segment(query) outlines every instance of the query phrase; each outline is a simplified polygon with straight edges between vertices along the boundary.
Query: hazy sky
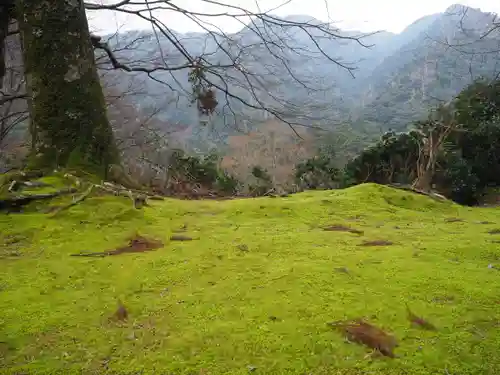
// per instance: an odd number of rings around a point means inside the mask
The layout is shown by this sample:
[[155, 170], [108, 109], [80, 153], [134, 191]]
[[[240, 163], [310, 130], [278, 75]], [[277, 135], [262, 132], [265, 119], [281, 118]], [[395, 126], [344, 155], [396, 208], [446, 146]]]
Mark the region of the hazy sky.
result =
[[[451, 5], [458, 3], [466, 5], [486, 11], [500, 13], [500, 0], [380, 0], [290, 0], [287, 4], [273, 11], [274, 14], [281, 15], [303, 14], [312, 16], [320, 20], [334, 22], [338, 27], [346, 29], [355, 29], [363, 32], [381, 30], [400, 32], [407, 26], [416, 20], [426, 15], [442, 12]], [[87, 12], [92, 31], [100, 33], [115, 32], [118, 28], [123, 30], [138, 29], [151, 29], [150, 24], [135, 16], [106, 11]], [[169, 11], [155, 12], [155, 16], [161, 19], [164, 24], [179, 32], [196, 31], [201, 31], [200, 27], [180, 13]], [[272, 9], [284, 4], [285, 0], [218, 0], [221, 2], [242, 7], [251, 11]], [[202, 13], [236, 12], [198, 0], [174, 0], [171, 2], [184, 8]], [[234, 32], [240, 30], [243, 24], [227, 17], [213, 17], [204, 19], [227, 32]], [[120, 0], [88, 0], [89, 2], [106, 4], [118, 2]]]

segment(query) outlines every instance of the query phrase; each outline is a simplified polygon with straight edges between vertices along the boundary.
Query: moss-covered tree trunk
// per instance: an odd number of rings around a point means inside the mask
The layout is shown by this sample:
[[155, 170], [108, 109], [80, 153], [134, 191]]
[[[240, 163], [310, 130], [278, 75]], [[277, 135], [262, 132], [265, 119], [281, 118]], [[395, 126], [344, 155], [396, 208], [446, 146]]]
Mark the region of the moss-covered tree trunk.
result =
[[46, 168], [63, 167], [83, 169], [94, 174], [105, 175], [110, 164], [118, 162], [111, 127], [107, 118], [104, 97], [98, 76], [85, 13], [82, 0], [17, 0], [17, 16], [20, 26], [23, 49], [27, 87], [32, 99], [31, 113], [33, 148], [33, 162], [36, 167]]

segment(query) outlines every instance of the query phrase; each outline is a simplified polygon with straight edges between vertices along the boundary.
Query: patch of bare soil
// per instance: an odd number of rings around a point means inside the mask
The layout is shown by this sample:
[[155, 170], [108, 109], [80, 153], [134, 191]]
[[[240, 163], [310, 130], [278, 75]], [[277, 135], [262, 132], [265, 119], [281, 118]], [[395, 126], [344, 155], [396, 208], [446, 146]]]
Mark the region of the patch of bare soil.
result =
[[393, 242], [386, 240], [373, 240], [369, 241], [365, 241], [357, 246], [364, 246], [368, 247], [373, 246], [389, 246], [394, 244]]
[[325, 227], [323, 227], [323, 230], [327, 231], [346, 232], [347, 232], [355, 234], [362, 235], [365, 233], [363, 231], [353, 228], [349, 227], [339, 224], [335, 224]]
[[137, 235], [130, 239], [128, 245], [112, 250], [103, 252], [91, 253], [82, 253], [72, 254], [71, 256], [101, 257], [108, 256], [118, 255], [126, 253], [138, 253], [142, 252], [151, 251], [163, 247], [163, 243], [160, 241], [151, 239], [138, 235]]
[[345, 321], [328, 323], [328, 325], [335, 328], [344, 334], [349, 341], [364, 345], [379, 352], [385, 356], [392, 358], [395, 358], [394, 350], [398, 345], [396, 338], [394, 336], [387, 333], [381, 329], [366, 322], [361, 319], [357, 319], [352, 321]]

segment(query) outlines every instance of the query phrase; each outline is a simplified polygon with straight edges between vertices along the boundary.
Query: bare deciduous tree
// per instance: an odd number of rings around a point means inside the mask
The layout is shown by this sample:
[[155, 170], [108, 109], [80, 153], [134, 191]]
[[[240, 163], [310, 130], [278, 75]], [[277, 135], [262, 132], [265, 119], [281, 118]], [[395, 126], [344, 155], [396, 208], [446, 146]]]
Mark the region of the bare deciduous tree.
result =
[[417, 163], [417, 177], [413, 183], [413, 188], [427, 192], [431, 191], [432, 180], [435, 174], [437, 161], [444, 143], [451, 134], [453, 132], [460, 130], [460, 125], [456, 120], [453, 110], [453, 101], [437, 108], [430, 114], [428, 119], [417, 123], [416, 127], [422, 136], [422, 144], [420, 148]]

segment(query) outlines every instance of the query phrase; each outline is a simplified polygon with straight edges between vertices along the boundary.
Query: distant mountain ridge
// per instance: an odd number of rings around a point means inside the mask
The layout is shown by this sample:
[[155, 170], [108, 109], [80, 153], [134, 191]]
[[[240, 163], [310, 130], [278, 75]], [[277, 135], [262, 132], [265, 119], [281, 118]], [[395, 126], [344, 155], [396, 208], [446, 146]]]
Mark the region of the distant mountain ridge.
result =
[[[491, 76], [500, 70], [500, 54], [485, 53], [499, 47], [500, 33], [493, 33], [474, 46], [474, 56], [453, 49], [445, 45], [443, 41], [459, 44], [471, 43], [486, 30], [493, 14], [460, 5], [452, 5], [445, 12], [426, 16], [414, 22], [399, 34], [382, 32], [366, 37], [364, 43], [374, 45], [368, 49], [353, 41], [320, 39], [318, 43], [327, 53], [339, 57], [346, 65], [353, 64], [357, 67], [354, 80], [346, 70], [323, 58], [290, 54], [284, 55], [290, 68], [299, 78], [322, 89], [314, 91], [307, 90], [290, 77], [290, 72], [277, 64], [264, 47], [253, 47], [246, 58], [246, 66], [263, 76], [269, 81], [269, 92], [290, 103], [295, 108], [300, 107], [316, 119], [314, 123], [334, 129], [336, 123], [348, 121], [358, 127], [405, 129], [411, 122], [423, 117], [431, 105], [448, 100], [474, 79], [483, 76]], [[196, 124], [199, 120], [196, 111], [190, 104], [187, 95], [190, 87], [186, 71], [155, 73], [155, 77], [165, 82], [177, 92], [152, 80], [144, 80], [146, 89], [150, 95], [148, 100], [135, 103], [140, 107], [155, 105], [162, 108], [161, 113], [165, 120], [173, 123]], [[111, 44], [117, 47], [132, 43], [137, 38], [143, 38], [137, 49], [127, 49], [118, 53], [119, 57], [128, 62], [139, 61], [159, 62], [162, 58], [157, 44], [159, 39], [162, 53], [171, 65], [182, 63], [182, 58], [167, 39], [145, 31], [134, 31], [120, 34], [117, 41], [111, 40]], [[250, 122], [260, 123], [267, 120], [270, 116], [258, 110], [251, 110], [232, 99], [233, 111], [222, 109], [213, 122], [218, 134], [230, 134], [237, 127], [247, 127]], [[229, 62], [216, 43], [221, 43], [228, 49], [235, 48], [221, 37], [199, 33], [179, 34], [174, 35], [193, 56], [210, 52], [220, 64]], [[259, 39], [248, 27], [264, 27], [252, 23], [230, 37], [243, 45], [250, 45]], [[312, 42], [299, 32], [295, 32], [291, 42], [295, 48], [311, 46]], [[308, 16], [294, 15], [283, 19], [297, 22], [322, 23]], [[122, 72], [114, 72], [122, 78], [124, 88], [133, 75]], [[289, 31], [278, 28], [270, 30], [275, 33], [284, 33]], [[236, 94], [246, 95], [244, 88], [235, 90]], [[356, 31], [347, 31], [342, 35], [356, 35]], [[232, 80], [237, 76], [227, 75]]]

